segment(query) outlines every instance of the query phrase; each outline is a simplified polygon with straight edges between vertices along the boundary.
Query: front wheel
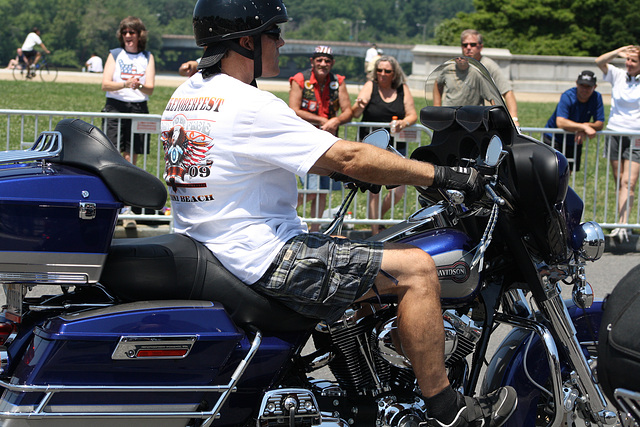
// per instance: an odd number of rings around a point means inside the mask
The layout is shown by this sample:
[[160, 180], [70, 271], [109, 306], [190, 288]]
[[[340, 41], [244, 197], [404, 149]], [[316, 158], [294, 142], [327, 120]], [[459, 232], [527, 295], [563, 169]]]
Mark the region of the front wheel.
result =
[[[543, 345], [539, 337], [531, 331], [514, 327], [503, 341], [489, 363], [480, 393], [484, 394], [503, 385], [510, 385], [518, 391], [518, 405], [515, 411], [504, 427], [516, 427], [525, 426], [547, 427], [556, 414], [551, 374]], [[597, 360], [597, 339], [602, 316], [602, 301], [597, 301], [590, 309], [582, 310], [567, 301], [567, 308], [571, 317], [583, 352], [593, 361]], [[574, 426], [589, 425], [593, 420], [583, 420], [590, 415], [585, 412], [585, 406], [577, 398], [580, 392], [572, 393], [576, 387], [571, 381], [572, 368], [561, 352], [560, 363], [564, 396], [562, 396], [563, 401], [570, 409], [559, 409], [564, 426]], [[616, 412], [611, 404], [607, 409]], [[594, 365], [591, 369], [598, 369]]]
[[45, 64], [40, 70], [40, 76], [43, 82], [54, 82], [57, 78], [58, 74], [58, 70], [56, 66], [49, 64]]
[[26, 64], [22, 62], [20, 62], [17, 66], [13, 68], [13, 76], [14, 80], [18, 81], [26, 79], [28, 74]]

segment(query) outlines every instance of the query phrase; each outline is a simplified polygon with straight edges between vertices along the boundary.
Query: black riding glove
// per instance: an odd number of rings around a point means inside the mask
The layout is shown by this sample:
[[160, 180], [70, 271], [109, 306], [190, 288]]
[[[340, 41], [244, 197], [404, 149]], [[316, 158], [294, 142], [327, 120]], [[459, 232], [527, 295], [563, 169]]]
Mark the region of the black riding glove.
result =
[[374, 184], [368, 183], [354, 179], [346, 175], [337, 172], [333, 172], [328, 176], [333, 180], [347, 183], [347, 188], [351, 188], [355, 187], [360, 189], [363, 192], [370, 191], [371, 193], [378, 194], [381, 190], [381, 185]]
[[432, 187], [443, 189], [450, 189], [464, 191], [467, 201], [472, 201], [479, 200], [484, 194], [484, 180], [474, 168], [440, 166], [434, 165], [434, 178]]

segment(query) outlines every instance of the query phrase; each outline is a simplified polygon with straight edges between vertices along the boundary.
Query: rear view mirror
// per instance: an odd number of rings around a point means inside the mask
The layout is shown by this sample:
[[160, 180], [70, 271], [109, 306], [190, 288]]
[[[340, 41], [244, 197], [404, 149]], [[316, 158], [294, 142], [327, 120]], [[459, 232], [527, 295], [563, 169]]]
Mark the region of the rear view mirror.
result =
[[492, 167], [498, 166], [502, 152], [503, 145], [500, 136], [494, 135], [490, 140], [487, 149], [485, 157], [485, 165]]
[[389, 145], [390, 135], [386, 129], [378, 129], [368, 134], [368, 135], [363, 138], [362, 142], [364, 142], [382, 149], [387, 149], [388, 143]]

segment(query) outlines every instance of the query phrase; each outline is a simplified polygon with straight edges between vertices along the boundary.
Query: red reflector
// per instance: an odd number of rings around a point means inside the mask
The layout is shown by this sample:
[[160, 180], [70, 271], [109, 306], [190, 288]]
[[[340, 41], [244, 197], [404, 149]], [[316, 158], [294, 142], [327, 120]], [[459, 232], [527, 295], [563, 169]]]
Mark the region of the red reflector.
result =
[[136, 357], [138, 358], [149, 357], [182, 357], [186, 355], [189, 349], [168, 349], [166, 350], [139, 350]]
[[14, 323], [10, 322], [0, 322], [0, 345], [4, 344], [9, 336], [15, 331], [16, 326]]

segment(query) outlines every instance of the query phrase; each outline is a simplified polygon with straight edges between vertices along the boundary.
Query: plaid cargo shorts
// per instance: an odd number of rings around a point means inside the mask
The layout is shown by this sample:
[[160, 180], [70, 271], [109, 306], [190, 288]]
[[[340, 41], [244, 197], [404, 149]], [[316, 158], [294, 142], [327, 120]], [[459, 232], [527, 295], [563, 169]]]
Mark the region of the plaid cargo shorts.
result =
[[381, 266], [383, 247], [383, 243], [332, 237], [314, 233], [305, 233], [290, 239], [282, 248], [265, 274], [252, 287], [256, 291], [275, 298], [293, 310], [307, 317], [325, 320], [330, 323], [339, 319], [349, 305], [366, 293], [372, 286]]

